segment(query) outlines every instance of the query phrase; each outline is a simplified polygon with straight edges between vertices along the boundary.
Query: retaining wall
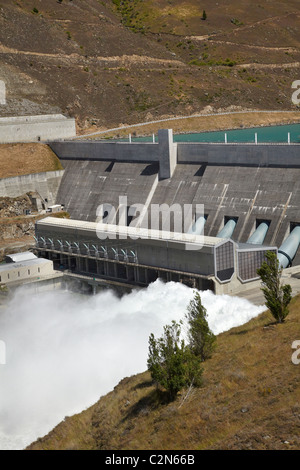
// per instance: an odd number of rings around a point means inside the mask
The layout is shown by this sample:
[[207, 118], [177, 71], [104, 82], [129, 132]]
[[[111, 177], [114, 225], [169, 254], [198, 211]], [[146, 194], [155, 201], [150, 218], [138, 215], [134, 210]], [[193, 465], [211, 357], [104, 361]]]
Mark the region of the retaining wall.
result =
[[281, 167], [300, 167], [300, 144], [211, 144], [199, 143], [182, 143], [177, 145], [178, 150], [177, 157], [177, 163], [206, 163], [212, 165], [256, 166]]
[[38, 192], [43, 199], [47, 199], [49, 205], [54, 204], [57, 197], [58, 190], [65, 170], [59, 170], [57, 171], [52, 171], [7, 178], [0, 179], [0, 197], [17, 197], [29, 192]]
[[[190, 204], [194, 207], [198, 204], [204, 204], [204, 212], [207, 217], [204, 234], [215, 237], [224, 225], [226, 219], [232, 217], [239, 218], [232, 239], [238, 242], [245, 243], [255, 229], [259, 221], [267, 220], [270, 225], [264, 244], [280, 247], [294, 224], [300, 224], [300, 144], [224, 144], [178, 143], [175, 162], [172, 141], [163, 153], [161, 144], [88, 142], [61, 142], [50, 145], [62, 160], [66, 170], [56, 203], [64, 203], [72, 218], [92, 221], [96, 221], [96, 209], [99, 204], [109, 203], [118, 208], [118, 195], [128, 195], [128, 205], [136, 203], [178, 205]], [[150, 227], [151, 220], [145, 218], [146, 226]], [[295, 261], [300, 263], [300, 254]]]
[[70, 138], [76, 136], [76, 132], [75, 119], [71, 118], [67, 118], [61, 115], [47, 115], [43, 116], [33, 116], [4, 118], [0, 118], [0, 143], [34, 142], [39, 141], [45, 141], [59, 139]]

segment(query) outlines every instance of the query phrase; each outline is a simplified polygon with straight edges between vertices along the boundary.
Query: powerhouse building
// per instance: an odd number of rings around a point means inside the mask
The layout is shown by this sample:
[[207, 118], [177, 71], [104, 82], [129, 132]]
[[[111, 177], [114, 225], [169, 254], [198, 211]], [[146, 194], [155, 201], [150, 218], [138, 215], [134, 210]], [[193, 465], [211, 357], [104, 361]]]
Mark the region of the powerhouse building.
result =
[[118, 280], [128, 285], [134, 285], [145, 286], [159, 278], [168, 281], [182, 282], [188, 285], [202, 290], [209, 289], [217, 293], [229, 293], [237, 289], [239, 285], [258, 279], [257, 270], [263, 261], [267, 250], [271, 250], [277, 252], [276, 247], [241, 245], [230, 239], [205, 236], [194, 234], [173, 233], [155, 230], [98, 223], [48, 217], [36, 222], [36, 248], [40, 256], [52, 260], [56, 269], [63, 269], [71, 272], [114, 281]]
[[[147, 143], [137, 142], [68, 141], [51, 142], [51, 147], [60, 159], [64, 169], [55, 204], [62, 204], [72, 220], [55, 220], [49, 217], [36, 223], [36, 247], [39, 255], [53, 260], [56, 267], [93, 278], [119, 281], [131, 285], [147, 285], [158, 277], [168, 280], [180, 281], [202, 289], [208, 288], [217, 293], [229, 293], [248, 287], [258, 278], [257, 271], [269, 250], [276, 251], [280, 265], [284, 268], [300, 264], [300, 144], [228, 144], [174, 143], [171, 128], [158, 131], [158, 142]], [[187, 206], [191, 212], [191, 227], [177, 224], [179, 213]], [[167, 231], [164, 224], [164, 212], [173, 212]], [[159, 207], [159, 212], [152, 218], [152, 207]]]

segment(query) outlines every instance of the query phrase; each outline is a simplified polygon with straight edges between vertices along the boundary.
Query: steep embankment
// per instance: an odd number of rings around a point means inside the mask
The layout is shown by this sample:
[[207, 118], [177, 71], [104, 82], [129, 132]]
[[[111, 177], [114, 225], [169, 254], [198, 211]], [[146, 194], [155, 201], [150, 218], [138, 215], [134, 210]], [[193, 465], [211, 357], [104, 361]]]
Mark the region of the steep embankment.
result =
[[[28, 193], [14, 198], [6, 197], [0, 197], [0, 263], [4, 259], [7, 254], [16, 253], [29, 250], [35, 246], [35, 241], [34, 237], [35, 231], [35, 222], [45, 216], [45, 212], [38, 212], [32, 201], [31, 195], [34, 193]], [[59, 217], [64, 217], [69, 218], [69, 213], [62, 211], [64, 212], [55, 213], [50, 216]], [[30, 211], [30, 214], [26, 215], [26, 211]]]
[[[215, 110], [226, 109], [231, 105], [243, 109], [296, 109], [291, 100], [293, 81], [299, 79], [298, 73], [300, 60], [299, 18], [300, 14], [299, 3], [295, 0], [273, 2], [262, 0], [259, 4], [242, 0], [222, 0], [213, 4], [206, 0], [164, 0], [157, 2], [150, 0], [121, 1], [117, 0], [65, 0], [61, 2], [54, 0], [24, 0], [14, 3], [8, 0], [2, 0], [0, 11], [0, 80], [5, 80], [7, 87], [7, 105], [0, 108], [0, 115], [33, 114], [62, 111], [76, 117], [79, 128], [107, 128], [175, 115], [188, 115], [199, 112], [209, 105]], [[203, 20], [203, 10], [207, 12]]]
[[101, 398], [98, 403], [80, 414], [67, 418], [45, 437], [32, 444], [28, 449], [105, 449], [109, 450], [176, 449], [300, 449], [300, 436], [299, 365], [293, 364], [291, 357], [293, 352], [292, 343], [296, 340], [300, 340], [300, 297], [295, 297], [292, 301], [289, 315], [284, 324], [279, 325], [273, 324], [271, 314], [267, 311], [247, 324], [219, 335], [217, 339], [217, 350], [213, 357], [205, 363], [204, 379], [202, 388], [192, 390], [188, 397], [183, 392], [174, 402], [167, 404], [161, 402], [147, 372], [124, 379], [107, 395]]
[[58, 158], [52, 151], [48, 145], [36, 143], [28, 143], [24, 144], [4, 144], [0, 145], [0, 178], [6, 178], [50, 171], [62, 170], [63, 168]]
[[[29, 180], [26, 190], [26, 184], [20, 184], [19, 195], [17, 189], [19, 186], [13, 180], [9, 180], [9, 186], [13, 186], [13, 192], [16, 192], [16, 197], [8, 197], [2, 186], [2, 191], [0, 195], [0, 262], [7, 253], [13, 253], [30, 249], [34, 244], [34, 229], [35, 221], [45, 215], [40, 214], [29, 196], [34, 188], [30, 191], [28, 187], [32, 186]], [[10, 144], [0, 145], [0, 179], [12, 178], [32, 174], [62, 170], [62, 166], [58, 158], [47, 145], [31, 143], [26, 144]], [[26, 210], [30, 210], [32, 214], [26, 216]], [[24, 190], [24, 194], [21, 193], [22, 187]]]

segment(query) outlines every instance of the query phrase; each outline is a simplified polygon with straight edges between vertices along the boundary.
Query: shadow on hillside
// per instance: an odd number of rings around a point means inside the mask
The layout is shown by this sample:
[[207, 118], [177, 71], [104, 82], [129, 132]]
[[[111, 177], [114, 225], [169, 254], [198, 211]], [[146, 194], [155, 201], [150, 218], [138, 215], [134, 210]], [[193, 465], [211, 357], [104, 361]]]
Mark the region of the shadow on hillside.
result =
[[[268, 330], [268, 329], [272, 330], [273, 329], [281, 323], [279, 323], [270, 319], [266, 319], [266, 323], [264, 324], [259, 325], [255, 324], [251, 327], [247, 326], [246, 328], [241, 330], [241, 329], [236, 330], [235, 327], [231, 332], [230, 330], [229, 335], [246, 335], [246, 334], [259, 328], [261, 328], [264, 330]], [[286, 322], [284, 322], [280, 324], [284, 324]]]
[[142, 389], [147, 388], [153, 386], [154, 383], [153, 380], [146, 380], [144, 381], [140, 383], [139, 383], [133, 387], [131, 388], [134, 390]]
[[249, 331], [250, 330], [245, 330], [247, 329], [239, 331], [234, 331], [230, 332], [230, 335], [243, 335], [248, 333]]
[[[129, 407], [127, 412], [122, 421], [124, 422], [128, 419], [134, 418], [138, 416], [144, 415], [145, 416], [162, 405], [165, 405], [171, 402], [170, 401], [169, 394], [165, 391], [160, 390], [155, 388], [150, 391], [147, 395], [142, 397], [136, 402]], [[153, 381], [146, 381], [133, 388], [138, 389], [142, 389], [153, 385]]]

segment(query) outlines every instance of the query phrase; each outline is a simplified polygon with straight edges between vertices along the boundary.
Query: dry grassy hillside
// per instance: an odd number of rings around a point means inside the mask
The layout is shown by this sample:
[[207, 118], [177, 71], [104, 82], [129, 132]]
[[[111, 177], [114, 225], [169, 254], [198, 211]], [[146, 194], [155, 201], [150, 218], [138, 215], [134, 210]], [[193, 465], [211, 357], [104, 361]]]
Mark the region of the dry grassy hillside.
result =
[[29, 450], [48, 449], [158, 450], [179, 449], [193, 450], [204, 449], [276, 449], [291, 450], [300, 449], [300, 365], [293, 364], [291, 358], [293, 351], [291, 347], [293, 342], [300, 339], [300, 296], [293, 298], [289, 315], [284, 324], [276, 325], [268, 311], [246, 324], [217, 336], [217, 350], [213, 357], [205, 363], [204, 379], [202, 388], [193, 390], [186, 400], [184, 391], [173, 403], [164, 403], [158, 395], [148, 372], [124, 379], [108, 394], [100, 399], [98, 403], [80, 414], [67, 418], [45, 437], [32, 444]]
[[[34, 246], [35, 242], [34, 238], [35, 222], [38, 218], [44, 217], [44, 214], [25, 215], [25, 209], [35, 210], [27, 194], [20, 195], [19, 197], [0, 197], [0, 261], [3, 260], [6, 254], [29, 250]], [[27, 144], [4, 144], [0, 145], [0, 178], [7, 178], [44, 172], [62, 170], [63, 168], [60, 161], [47, 144], [29, 143]]]
[[[213, 110], [228, 109], [296, 109], [291, 100], [291, 83], [299, 78], [300, 48], [300, 6], [298, 0], [287, 0], [251, 2], [244, 0], [220, 0], [216, 2], [192, 0], [61, 0], [19, 0], [15, 2], [0, 0], [0, 80], [5, 80], [7, 87], [7, 106], [0, 106], [0, 115], [29, 114], [61, 111], [77, 118], [79, 128], [107, 128], [175, 115], [189, 115], [211, 106]], [[204, 9], [208, 18], [202, 20]]]
[[57, 156], [52, 151], [48, 145], [33, 143], [26, 144], [4, 144], [0, 145], [0, 178], [6, 178], [43, 172], [61, 170], [63, 168]]

